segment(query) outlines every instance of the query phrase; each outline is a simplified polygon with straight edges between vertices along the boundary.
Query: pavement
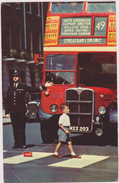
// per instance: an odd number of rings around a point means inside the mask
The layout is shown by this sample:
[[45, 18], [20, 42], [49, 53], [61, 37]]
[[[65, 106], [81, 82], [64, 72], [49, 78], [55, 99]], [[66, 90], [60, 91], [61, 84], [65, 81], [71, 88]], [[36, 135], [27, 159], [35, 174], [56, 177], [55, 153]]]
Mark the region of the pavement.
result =
[[8, 120], [5, 116], [5, 110], [3, 110], [3, 114], [2, 121], [3, 125], [8, 124], [12, 123], [11, 122], [11, 119], [9, 118]]

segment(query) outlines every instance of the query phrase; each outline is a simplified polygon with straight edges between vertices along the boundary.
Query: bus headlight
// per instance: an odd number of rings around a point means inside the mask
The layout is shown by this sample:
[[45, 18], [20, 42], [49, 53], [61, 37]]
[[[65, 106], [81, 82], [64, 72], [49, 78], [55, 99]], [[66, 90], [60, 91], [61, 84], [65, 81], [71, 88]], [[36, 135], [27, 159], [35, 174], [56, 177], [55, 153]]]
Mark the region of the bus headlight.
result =
[[100, 114], [105, 114], [106, 110], [104, 106], [101, 106], [98, 110]]
[[52, 104], [50, 107], [50, 109], [52, 113], [56, 113], [58, 110], [58, 106], [56, 104]]
[[99, 116], [96, 116], [96, 122], [99, 122], [100, 119]]
[[50, 93], [47, 89], [45, 92], [45, 96], [49, 96]]

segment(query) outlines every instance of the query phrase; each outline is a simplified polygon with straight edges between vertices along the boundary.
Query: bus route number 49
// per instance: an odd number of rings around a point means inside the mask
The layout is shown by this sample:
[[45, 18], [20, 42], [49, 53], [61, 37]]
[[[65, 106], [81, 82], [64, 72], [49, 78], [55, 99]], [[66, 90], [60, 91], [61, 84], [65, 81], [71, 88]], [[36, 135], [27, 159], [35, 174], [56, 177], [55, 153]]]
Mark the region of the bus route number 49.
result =
[[79, 127], [75, 126], [71, 126], [70, 129], [70, 130], [83, 132], [88, 132], [89, 131], [89, 127], [85, 127], [81, 126]]
[[96, 26], [96, 27], [98, 30], [102, 30], [105, 26], [105, 22], [103, 21], [99, 22], [98, 23]]

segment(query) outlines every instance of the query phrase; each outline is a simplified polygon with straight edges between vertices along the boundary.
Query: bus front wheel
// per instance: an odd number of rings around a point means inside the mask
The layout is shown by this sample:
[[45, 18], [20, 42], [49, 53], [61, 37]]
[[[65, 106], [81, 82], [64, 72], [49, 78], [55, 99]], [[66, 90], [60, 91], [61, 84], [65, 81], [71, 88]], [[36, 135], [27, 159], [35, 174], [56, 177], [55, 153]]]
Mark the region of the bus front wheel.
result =
[[57, 139], [57, 129], [56, 128], [52, 128], [54, 127], [49, 123], [50, 124], [42, 122], [41, 125], [40, 129], [41, 127], [41, 135], [43, 143], [52, 143], [56, 141]]

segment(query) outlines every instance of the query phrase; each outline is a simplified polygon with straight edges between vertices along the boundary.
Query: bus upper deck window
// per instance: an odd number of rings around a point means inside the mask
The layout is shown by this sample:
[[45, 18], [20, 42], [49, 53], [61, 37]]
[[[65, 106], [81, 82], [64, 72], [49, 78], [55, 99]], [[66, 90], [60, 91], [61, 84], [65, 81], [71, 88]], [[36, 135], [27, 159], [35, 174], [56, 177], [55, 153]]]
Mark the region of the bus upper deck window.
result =
[[91, 3], [93, 2], [88, 2], [87, 5], [87, 9], [86, 7], [87, 11], [87, 12], [94, 13], [102, 13], [107, 12], [105, 13], [110, 12], [116, 12], [116, 6], [115, 2], [111, 2], [107, 3], [105, 2], [97, 3], [99, 2]]
[[51, 11], [51, 13], [78, 13], [82, 12], [83, 8], [83, 3], [81, 2], [75, 2], [63, 3], [65, 2], [61, 3], [52, 2]]

